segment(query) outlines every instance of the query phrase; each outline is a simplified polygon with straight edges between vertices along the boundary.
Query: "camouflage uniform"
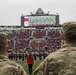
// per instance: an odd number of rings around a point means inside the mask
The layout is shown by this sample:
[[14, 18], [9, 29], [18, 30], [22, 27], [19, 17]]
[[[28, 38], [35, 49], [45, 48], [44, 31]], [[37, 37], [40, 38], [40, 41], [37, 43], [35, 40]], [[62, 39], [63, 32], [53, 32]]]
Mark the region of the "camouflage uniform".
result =
[[60, 49], [54, 52], [49, 54], [44, 60], [35, 70], [33, 74], [36, 75], [76, 75], [76, 22], [66, 22], [68, 23], [64, 23], [63, 29], [63, 33], [66, 38], [65, 39], [65, 46], [64, 46]]
[[0, 75], [26, 75], [26, 73], [22, 67], [18, 64], [13, 61], [10, 60], [6, 57], [2, 55], [0, 55]]
[[55, 51], [57, 52], [52, 53], [47, 57], [46, 58], [36, 69], [34, 72], [34, 75], [76, 75], [76, 47], [65, 47], [61, 48], [62, 49]]
[[9, 60], [7, 56], [9, 56], [6, 54], [8, 54], [7, 50], [8, 46], [8, 41], [7, 34], [2, 32], [0, 32], [0, 75], [26, 75], [26, 73], [22, 67], [23, 66], [21, 66], [13, 61]]

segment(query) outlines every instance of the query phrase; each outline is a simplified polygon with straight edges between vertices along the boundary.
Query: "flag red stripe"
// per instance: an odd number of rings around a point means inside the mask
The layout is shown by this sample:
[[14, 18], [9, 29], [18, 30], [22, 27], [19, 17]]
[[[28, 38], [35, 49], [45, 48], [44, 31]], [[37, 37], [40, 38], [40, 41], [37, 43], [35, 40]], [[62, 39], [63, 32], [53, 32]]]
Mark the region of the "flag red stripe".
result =
[[28, 18], [24, 18], [24, 21], [28, 21]]

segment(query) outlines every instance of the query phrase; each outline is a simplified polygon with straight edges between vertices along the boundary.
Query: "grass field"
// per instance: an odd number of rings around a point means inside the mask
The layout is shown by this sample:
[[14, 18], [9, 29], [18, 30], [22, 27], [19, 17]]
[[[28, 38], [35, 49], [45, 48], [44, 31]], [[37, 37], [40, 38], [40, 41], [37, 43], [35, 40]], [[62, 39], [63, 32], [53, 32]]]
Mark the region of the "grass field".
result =
[[[23, 66], [24, 70], [28, 73], [28, 66], [26, 62], [26, 59], [25, 61], [19, 60], [17, 61], [16, 62]], [[39, 65], [42, 60], [39, 60], [38, 57], [36, 61], [34, 61], [33, 70], [33, 72], [38, 65]]]

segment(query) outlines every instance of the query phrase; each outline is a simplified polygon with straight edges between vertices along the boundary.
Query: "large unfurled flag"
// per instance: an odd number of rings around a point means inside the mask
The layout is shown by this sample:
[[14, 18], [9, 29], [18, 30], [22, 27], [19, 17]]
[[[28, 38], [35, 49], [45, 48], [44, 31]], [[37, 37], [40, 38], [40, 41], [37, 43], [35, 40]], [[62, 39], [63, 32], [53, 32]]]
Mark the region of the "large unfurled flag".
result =
[[24, 26], [28, 26], [28, 22], [29, 20], [28, 16], [25, 16], [24, 19]]

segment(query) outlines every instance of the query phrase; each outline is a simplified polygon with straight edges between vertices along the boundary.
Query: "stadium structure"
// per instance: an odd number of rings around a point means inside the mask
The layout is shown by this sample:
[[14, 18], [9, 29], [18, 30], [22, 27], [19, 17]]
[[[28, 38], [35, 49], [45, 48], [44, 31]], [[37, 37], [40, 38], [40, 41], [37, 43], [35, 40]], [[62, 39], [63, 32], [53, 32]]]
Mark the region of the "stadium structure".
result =
[[49, 14], [49, 11], [48, 13], [44, 13], [44, 11], [40, 8], [35, 12], [37, 13], [33, 14], [32, 11], [30, 15], [22, 15], [21, 18], [21, 26], [0, 26], [0, 31], [2, 32], [6, 32], [8, 35], [9, 42], [8, 40], [9, 46], [8, 51], [13, 51], [20, 52], [24, 50], [25, 51], [30, 47], [32, 51], [35, 51], [37, 49], [43, 50], [45, 48], [43, 47], [48, 47], [50, 53], [51, 52], [52, 52], [58, 49], [62, 46], [63, 42], [61, 39], [61, 35], [62, 25], [59, 24], [59, 15], [57, 14]]

